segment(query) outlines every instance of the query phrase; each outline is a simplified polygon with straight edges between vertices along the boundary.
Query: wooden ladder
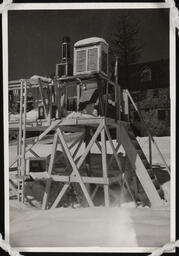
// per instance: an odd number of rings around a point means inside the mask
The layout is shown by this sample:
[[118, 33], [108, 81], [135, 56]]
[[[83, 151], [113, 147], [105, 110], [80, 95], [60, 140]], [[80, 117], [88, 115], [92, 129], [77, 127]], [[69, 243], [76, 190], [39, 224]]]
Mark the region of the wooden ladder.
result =
[[23, 192], [24, 188], [24, 178], [26, 167], [25, 153], [26, 141], [26, 120], [27, 100], [27, 82], [23, 80], [21, 80], [20, 100], [20, 111], [19, 126], [18, 145], [18, 157], [19, 155], [18, 162], [18, 200], [19, 202], [23, 202], [24, 200], [24, 196]]

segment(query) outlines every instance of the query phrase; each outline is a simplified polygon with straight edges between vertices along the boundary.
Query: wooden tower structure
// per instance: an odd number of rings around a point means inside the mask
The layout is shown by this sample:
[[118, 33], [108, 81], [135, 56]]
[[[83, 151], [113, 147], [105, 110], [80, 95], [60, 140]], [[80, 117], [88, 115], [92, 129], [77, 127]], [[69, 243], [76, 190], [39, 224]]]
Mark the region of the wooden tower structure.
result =
[[[128, 116], [128, 102], [130, 100], [142, 120], [142, 117], [129, 92], [126, 90], [121, 93], [121, 89], [118, 83], [110, 80], [108, 76], [108, 45], [103, 39], [97, 38], [91, 38], [80, 41], [75, 44], [74, 56], [74, 75], [63, 74], [60, 78], [57, 73], [54, 79], [46, 79], [42, 77], [35, 77], [9, 85], [9, 90], [20, 89], [20, 118], [18, 122], [10, 122], [10, 130], [18, 130], [18, 153], [16, 158], [9, 164], [11, 168], [17, 161], [18, 171], [16, 176], [10, 175], [10, 181], [11, 187], [18, 195], [19, 201], [23, 201], [23, 191], [24, 183], [30, 177], [34, 179], [44, 179], [46, 182], [42, 205], [42, 209], [53, 208], [57, 207], [72, 184], [78, 184], [87, 203], [91, 207], [95, 206], [94, 199], [98, 190], [102, 187], [104, 191], [104, 203], [106, 207], [110, 206], [110, 202], [113, 194], [111, 187], [116, 182], [120, 187], [124, 186], [137, 206], [139, 201], [150, 206], [162, 206], [164, 198], [163, 191], [152, 168], [152, 162], [151, 143], [156, 147], [168, 171], [170, 171], [158, 147], [144, 123], [144, 127], [149, 134], [150, 156], [148, 160], [138, 142], [130, 124]], [[38, 161], [43, 160], [41, 156], [36, 153], [33, 147], [49, 134], [53, 134], [53, 141], [49, 163], [43, 171], [32, 171], [29, 163], [36, 160]], [[27, 91], [35, 87], [39, 92], [39, 98], [44, 110], [44, 118], [28, 121], [26, 117], [27, 111]], [[91, 154], [91, 150], [94, 145], [98, 148], [101, 164], [100, 168], [93, 168], [93, 160]], [[65, 164], [60, 172], [55, 172], [56, 156], [59, 146], [61, 150], [61, 154], [60, 158], [64, 158]], [[53, 181], [59, 184], [59, 190], [57, 195], [53, 202], [49, 202], [49, 197]], [[29, 142], [26, 137], [27, 131], [39, 131], [41, 134]], [[118, 152], [121, 144], [125, 151], [125, 163], [123, 163]], [[116, 164], [116, 169], [110, 170], [114, 160]], [[31, 152], [33, 159], [27, 158], [27, 152]], [[112, 152], [109, 160], [108, 155], [109, 145]], [[18, 179], [18, 187], [14, 184], [13, 179]], [[45, 96], [44, 92], [47, 87], [49, 93]], [[73, 135], [73, 139], [69, 139], [69, 134]], [[114, 137], [117, 141], [114, 145]], [[55, 115], [52, 113], [55, 108]], [[83, 146], [83, 150], [79, 149]], [[143, 197], [139, 196], [143, 193]]]

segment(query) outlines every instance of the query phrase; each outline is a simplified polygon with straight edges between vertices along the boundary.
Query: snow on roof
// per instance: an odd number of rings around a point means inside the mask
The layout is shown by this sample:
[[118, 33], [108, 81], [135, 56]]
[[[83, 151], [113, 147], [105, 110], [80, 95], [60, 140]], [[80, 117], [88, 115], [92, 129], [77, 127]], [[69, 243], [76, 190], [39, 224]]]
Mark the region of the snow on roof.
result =
[[103, 38], [95, 37], [90, 37], [92, 38], [88, 38], [81, 40], [77, 41], [74, 45], [76, 47], [77, 47], [90, 44], [94, 44], [103, 42], [103, 43], [107, 44], [107, 43]]

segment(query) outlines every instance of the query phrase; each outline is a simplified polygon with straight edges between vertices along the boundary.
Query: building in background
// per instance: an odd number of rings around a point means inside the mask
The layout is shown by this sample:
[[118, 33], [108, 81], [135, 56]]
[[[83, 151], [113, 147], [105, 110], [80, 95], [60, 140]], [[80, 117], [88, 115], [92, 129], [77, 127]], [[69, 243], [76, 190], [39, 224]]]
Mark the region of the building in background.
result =
[[[131, 65], [129, 68], [129, 78], [128, 89], [132, 95], [136, 104], [140, 110], [144, 120], [153, 136], [166, 136], [170, 135], [170, 97], [169, 74], [169, 60], [160, 60], [156, 61]], [[137, 113], [130, 104], [130, 120], [136, 130], [136, 133], [140, 136], [145, 136], [147, 135], [142, 124], [140, 119]], [[119, 80], [120, 80], [121, 87], [125, 89], [125, 82], [123, 81], [122, 72]]]

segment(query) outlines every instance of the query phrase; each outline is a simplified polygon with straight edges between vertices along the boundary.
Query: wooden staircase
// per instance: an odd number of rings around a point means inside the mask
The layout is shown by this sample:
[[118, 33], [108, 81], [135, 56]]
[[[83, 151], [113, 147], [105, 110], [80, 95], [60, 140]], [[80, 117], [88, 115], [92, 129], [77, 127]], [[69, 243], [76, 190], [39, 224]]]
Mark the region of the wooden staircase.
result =
[[150, 202], [151, 206], [158, 206], [163, 205], [164, 193], [162, 188], [159, 183], [155, 174], [149, 163], [149, 162], [144, 153], [140, 145], [137, 140], [135, 135], [130, 125], [131, 124], [121, 123], [120, 130], [120, 136], [119, 138], [120, 142], [123, 146], [131, 165], [135, 172], [148, 198]]

